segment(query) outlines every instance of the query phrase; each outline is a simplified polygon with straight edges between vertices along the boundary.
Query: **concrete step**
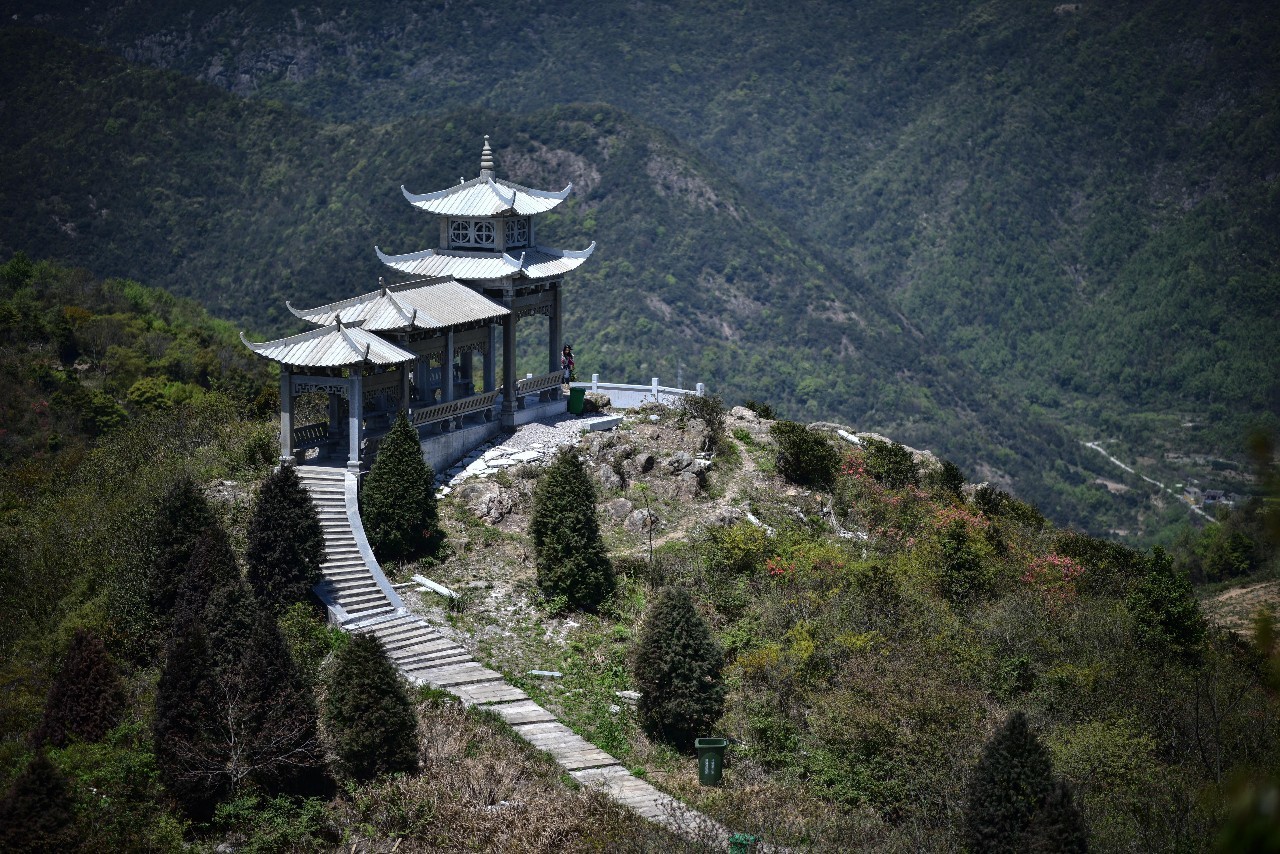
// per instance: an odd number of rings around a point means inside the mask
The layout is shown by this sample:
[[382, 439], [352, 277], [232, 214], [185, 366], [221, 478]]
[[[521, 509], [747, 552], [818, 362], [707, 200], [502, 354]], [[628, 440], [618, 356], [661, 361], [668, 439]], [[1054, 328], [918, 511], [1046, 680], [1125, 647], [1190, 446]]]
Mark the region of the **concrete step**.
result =
[[405, 639], [428, 635], [438, 636], [439, 632], [425, 622], [416, 623], [390, 627], [375, 627], [374, 631], [385, 646], [391, 644], [397, 643]]
[[381, 597], [357, 602], [347, 602], [339, 601], [338, 603], [349, 616], [363, 621], [381, 614], [395, 614], [395, 609], [385, 598]]
[[340, 606], [349, 613], [365, 608], [390, 606], [390, 603], [380, 589], [376, 589], [349, 593], [342, 591], [337, 592], [334, 597]]
[[434, 651], [457, 645], [435, 632], [424, 632], [420, 633], [402, 636], [389, 641], [383, 641], [383, 645], [388, 654], [393, 656], [407, 654], [412, 651], [423, 653]]
[[401, 670], [406, 672], [420, 668], [469, 663], [473, 661], [471, 656], [466, 650], [458, 649], [453, 651], [393, 661]]

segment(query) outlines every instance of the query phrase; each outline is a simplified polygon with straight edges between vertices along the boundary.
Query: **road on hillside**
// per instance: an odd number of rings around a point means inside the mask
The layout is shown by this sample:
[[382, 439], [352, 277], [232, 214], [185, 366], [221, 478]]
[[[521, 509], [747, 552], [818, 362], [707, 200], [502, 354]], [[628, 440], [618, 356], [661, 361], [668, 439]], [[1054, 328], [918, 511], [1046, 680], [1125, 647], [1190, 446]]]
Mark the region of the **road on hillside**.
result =
[[1185, 504], [1193, 513], [1197, 514], [1212, 523], [1217, 524], [1217, 520], [1198, 507], [1184, 501], [1171, 489], [1164, 484], [1145, 475], [1107, 453], [1099, 440], [1094, 442], [1081, 442], [1087, 447], [1097, 451], [1118, 467], [1129, 473], [1137, 476], [1172, 496], [1181, 503]]

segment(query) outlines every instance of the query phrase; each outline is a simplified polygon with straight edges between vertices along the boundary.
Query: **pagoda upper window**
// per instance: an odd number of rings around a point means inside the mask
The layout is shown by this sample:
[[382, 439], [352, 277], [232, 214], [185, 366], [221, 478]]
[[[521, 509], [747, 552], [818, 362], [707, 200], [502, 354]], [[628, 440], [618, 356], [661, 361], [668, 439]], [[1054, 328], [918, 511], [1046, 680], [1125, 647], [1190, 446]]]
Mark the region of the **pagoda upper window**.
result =
[[518, 246], [526, 246], [529, 242], [529, 218], [516, 218], [505, 220], [505, 243], [507, 247]]
[[467, 220], [458, 219], [449, 221], [449, 244], [451, 248], [462, 247], [493, 247], [495, 243], [495, 228], [493, 222], [488, 220]]

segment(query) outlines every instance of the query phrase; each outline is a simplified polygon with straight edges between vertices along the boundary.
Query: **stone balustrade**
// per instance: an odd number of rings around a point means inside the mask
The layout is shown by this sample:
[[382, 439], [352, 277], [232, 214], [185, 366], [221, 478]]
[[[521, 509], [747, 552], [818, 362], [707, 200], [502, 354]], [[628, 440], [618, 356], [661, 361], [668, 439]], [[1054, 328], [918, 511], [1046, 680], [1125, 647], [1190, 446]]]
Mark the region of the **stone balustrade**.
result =
[[410, 414], [410, 423], [416, 427], [491, 409], [495, 406], [500, 393], [495, 390], [489, 392], [433, 405], [415, 410]]

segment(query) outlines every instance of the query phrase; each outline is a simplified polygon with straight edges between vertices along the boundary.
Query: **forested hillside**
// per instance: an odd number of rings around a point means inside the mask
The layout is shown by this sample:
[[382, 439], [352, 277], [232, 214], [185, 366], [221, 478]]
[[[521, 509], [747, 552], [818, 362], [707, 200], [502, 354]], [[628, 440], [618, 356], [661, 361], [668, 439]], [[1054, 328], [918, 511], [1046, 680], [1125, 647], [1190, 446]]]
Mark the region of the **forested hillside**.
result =
[[[135, 61], [172, 69], [264, 104], [251, 120], [233, 100], [213, 110], [227, 118], [182, 130], [171, 123], [155, 135], [183, 140], [145, 165], [176, 174], [145, 208], [182, 218], [198, 237], [146, 225], [113, 247], [163, 285], [215, 302], [218, 313], [284, 320], [277, 300], [237, 300], [271, 286], [298, 296], [323, 279], [366, 275], [369, 243], [399, 252], [422, 245], [422, 222], [409, 216], [395, 189], [443, 186], [473, 160], [477, 134], [492, 132], [508, 175], [579, 183], [579, 206], [553, 235], [571, 247], [596, 238], [603, 248], [590, 270], [593, 305], [570, 304], [602, 371], [671, 376], [677, 365], [731, 394], [770, 398], [796, 416], [842, 418], [936, 448], [1033, 498], [1060, 522], [1149, 533], [1178, 516], [1141, 480], [1075, 453], [1076, 439], [1116, 439], [1111, 451], [1164, 483], [1200, 474], [1163, 461], [1166, 454], [1240, 457], [1249, 429], [1278, 423], [1280, 361], [1269, 339], [1280, 318], [1277, 91], [1277, 14], [1253, 3], [969, 4], [710, 3], [670, 5], [546, 2], [500, 11], [480, 2], [427, 7], [391, 0], [363, 6], [210, 3], [197, 10], [122, 3], [13, 5], [18, 24], [38, 25], [101, 45]], [[50, 231], [93, 221], [92, 194], [44, 184], [50, 208], [30, 227], [45, 251], [81, 258], [99, 250]], [[255, 153], [217, 153], [217, 171], [181, 156], [192, 145], [252, 147], [260, 132], [272, 142]], [[148, 147], [126, 97], [118, 115], [95, 115], [93, 123]], [[697, 310], [708, 328], [688, 330], [670, 321]], [[181, 95], [167, 83], [162, 94], [211, 107], [210, 95]], [[1122, 483], [1111, 495], [1080, 462]], [[800, 349], [782, 348], [776, 329], [801, 336]], [[660, 139], [659, 157], [624, 144]], [[217, 270], [192, 269], [197, 254], [217, 260]], [[187, 106], [182, 125], [205, 111]]]
[[208, 6], [196, 13], [137, 4], [39, 4], [46, 25], [93, 40], [135, 60], [173, 68], [236, 92], [299, 104], [314, 115], [344, 119], [436, 114], [475, 104], [520, 113], [566, 102], [607, 101], [671, 132], [831, 248], [838, 299], [870, 282], [948, 355], [1071, 422], [1149, 438], [1160, 434], [1135, 412], [1207, 416], [1219, 427], [1210, 440], [1233, 446], [1254, 416], [1280, 410], [1275, 349], [1266, 343], [1280, 316], [1280, 204], [1275, 191], [1280, 164], [1280, 15], [1265, 3], [1178, 1], [1069, 4], [836, 2], [655, 4], [541, 2], [502, 12], [481, 1], [432, 7], [392, 0], [351, 9], [341, 4]]
[[1083, 468], [1100, 463], [1051, 422], [1026, 415], [1015, 400], [934, 351], [866, 282], [852, 289], [832, 272], [832, 258], [788, 232], [785, 222], [718, 170], [683, 152], [671, 139], [608, 107], [565, 107], [519, 118], [475, 111], [377, 126], [327, 124], [275, 105], [240, 99], [171, 74], [147, 71], [38, 31], [4, 35], [5, 76], [13, 81], [0, 140], [13, 164], [0, 178], [0, 233], [10, 246], [77, 261], [106, 274], [130, 275], [206, 301], [213, 311], [262, 327], [285, 327], [284, 300], [314, 305], [371, 288], [385, 271], [372, 252], [372, 243], [396, 253], [432, 245], [431, 226], [398, 192], [401, 181], [416, 191], [449, 185], [478, 159], [475, 142], [487, 131], [498, 140], [499, 173], [542, 187], [575, 180], [573, 200], [540, 222], [542, 241], [573, 249], [595, 239], [602, 248], [571, 282], [566, 327], [580, 355], [580, 370], [630, 378], [657, 375], [705, 380], [727, 397], [771, 400], [785, 412], [845, 420], [939, 449], [982, 476], [1012, 483], [1062, 521], [1099, 529], [1114, 506]]

